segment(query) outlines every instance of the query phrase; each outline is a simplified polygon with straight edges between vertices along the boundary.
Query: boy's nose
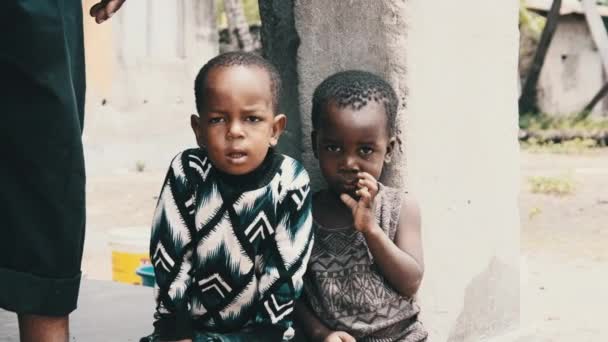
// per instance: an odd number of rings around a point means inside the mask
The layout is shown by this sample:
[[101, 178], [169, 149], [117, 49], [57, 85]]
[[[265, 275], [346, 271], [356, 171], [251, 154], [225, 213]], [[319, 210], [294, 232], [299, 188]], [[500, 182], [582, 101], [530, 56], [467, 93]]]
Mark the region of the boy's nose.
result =
[[240, 138], [244, 136], [244, 134], [241, 123], [236, 122], [234, 122], [229, 125], [227, 133], [227, 139], [231, 140], [232, 139]]
[[360, 169], [359, 168], [356, 157], [348, 155], [345, 155], [343, 159], [342, 168], [346, 171], [357, 171]]

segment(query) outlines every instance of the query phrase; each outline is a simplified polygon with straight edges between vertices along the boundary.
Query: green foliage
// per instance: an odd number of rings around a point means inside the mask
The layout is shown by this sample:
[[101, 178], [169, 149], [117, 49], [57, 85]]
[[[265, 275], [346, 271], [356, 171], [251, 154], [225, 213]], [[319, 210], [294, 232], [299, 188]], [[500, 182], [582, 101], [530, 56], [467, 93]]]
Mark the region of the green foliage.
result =
[[533, 193], [550, 195], [563, 196], [571, 194], [575, 191], [575, 185], [573, 180], [570, 175], [566, 175], [558, 177], [534, 176], [529, 178], [528, 181], [531, 187], [531, 192]]
[[244, 2], [244, 7], [245, 15], [249, 24], [259, 24], [261, 21], [259, 10], [258, 0], [243, 0]]
[[533, 12], [528, 10], [525, 5], [525, 0], [520, 0], [519, 19], [519, 25], [521, 29], [529, 33], [534, 40], [538, 41], [543, 30], [546, 22], [546, 18]]
[[552, 117], [545, 114], [526, 114], [520, 116], [519, 124], [521, 129], [526, 132], [526, 138], [521, 144], [522, 148], [530, 152], [541, 153], [576, 154], [591, 152], [600, 147], [604, 147], [606, 140], [600, 137], [605, 137], [608, 132], [608, 120], [587, 119], [581, 120], [575, 115], [562, 117]]
[[135, 168], [136, 172], [141, 173], [145, 171], [145, 166], [146, 168], [145, 162], [141, 160], [137, 160], [135, 164]]
[[582, 131], [599, 130], [608, 130], [608, 120], [601, 120], [589, 119], [579, 120], [577, 115], [554, 117], [542, 113], [538, 114], [528, 113], [519, 116], [519, 124], [520, 128], [532, 131], [547, 130], [551, 129], [560, 130], [578, 130]]
[[529, 220], [531, 220], [538, 216], [542, 213], [542, 209], [538, 207], [534, 207], [529, 210], [528, 215]]
[[[246, 19], [249, 25], [256, 24], [260, 24], [261, 21], [259, 11], [258, 0], [240, 0], [242, 1]], [[218, 28], [224, 28], [228, 26], [227, 20], [224, 8], [224, 0], [216, 0], [216, 12], [217, 22]], [[199, 1], [208, 1], [206, 0], [196, 0]]]
[[531, 138], [528, 140], [521, 143], [521, 147], [528, 152], [537, 153], [569, 154], [581, 154], [593, 151], [596, 148], [600, 147], [596, 141], [592, 139], [586, 139], [576, 138], [571, 140], [567, 140], [560, 143], [555, 143], [551, 141], [543, 142], [535, 138]]

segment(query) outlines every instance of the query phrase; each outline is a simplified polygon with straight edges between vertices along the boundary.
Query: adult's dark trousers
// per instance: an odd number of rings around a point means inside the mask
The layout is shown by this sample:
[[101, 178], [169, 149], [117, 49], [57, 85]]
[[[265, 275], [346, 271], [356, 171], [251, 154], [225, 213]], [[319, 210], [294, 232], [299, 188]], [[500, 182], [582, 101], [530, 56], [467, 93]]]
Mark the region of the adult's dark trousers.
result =
[[2, 0], [0, 12], [0, 307], [17, 313], [64, 317], [76, 308], [81, 275], [81, 265], [85, 228], [85, 171], [81, 136], [84, 116], [85, 75], [82, 18], [83, 11], [81, 0]]

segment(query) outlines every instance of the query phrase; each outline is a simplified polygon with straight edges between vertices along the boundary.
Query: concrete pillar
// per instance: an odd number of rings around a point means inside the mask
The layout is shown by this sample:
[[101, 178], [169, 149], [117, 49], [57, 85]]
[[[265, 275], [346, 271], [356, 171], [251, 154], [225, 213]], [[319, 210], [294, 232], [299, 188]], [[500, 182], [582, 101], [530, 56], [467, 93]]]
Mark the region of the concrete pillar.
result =
[[264, 0], [259, 2], [260, 14], [262, 21], [261, 35], [263, 46], [263, 55], [275, 65], [281, 74], [283, 90], [280, 105], [280, 111], [286, 114], [288, 119], [286, 130], [280, 139], [278, 148], [281, 152], [300, 159], [302, 152], [302, 140], [306, 141], [308, 136], [301, 126], [298, 84], [298, 75], [296, 59], [298, 47], [300, 43], [298, 35], [295, 29], [293, 6], [293, 0]]
[[[430, 341], [478, 341], [504, 335], [517, 327], [519, 322], [519, 222], [517, 200], [519, 180], [517, 90], [518, 31], [518, 0], [498, 1], [475, 0], [460, 2], [445, 0], [431, 1], [419, 0], [351, 1], [295, 0], [293, 8], [282, 8], [287, 18], [293, 12], [300, 43], [295, 61], [290, 57], [280, 62], [296, 66], [302, 126], [303, 159], [317, 187], [321, 180], [309, 142], [311, 98], [313, 90], [322, 79], [337, 71], [355, 68], [376, 72], [391, 82], [402, 101], [398, 120], [404, 151], [382, 179], [387, 183], [403, 187], [419, 199], [422, 213], [426, 271], [419, 297], [423, 322], [430, 332]], [[270, 46], [278, 43], [272, 37], [263, 44]], [[270, 5], [276, 1], [262, 0], [261, 5]]]
[[[406, 34], [405, 5], [404, 1], [365, 1], [361, 0], [328, 2], [321, 0], [309, 1], [295, 1], [294, 11], [296, 28], [301, 41], [297, 56], [299, 81], [300, 103], [302, 114], [302, 127], [304, 138], [303, 159], [310, 169], [316, 169], [316, 160], [313, 155], [309, 136], [312, 126], [310, 119], [312, 93], [317, 85], [330, 74], [338, 71], [350, 69], [361, 69], [377, 73], [392, 83], [401, 101], [400, 116], [404, 121], [405, 98], [407, 91], [406, 82], [406, 61], [405, 40]], [[402, 185], [404, 168], [400, 167], [398, 163], [392, 163], [386, 171], [384, 179], [386, 183], [397, 186]], [[314, 172], [312, 179], [317, 186], [320, 182], [319, 172]], [[406, 159], [403, 154], [400, 159]]]

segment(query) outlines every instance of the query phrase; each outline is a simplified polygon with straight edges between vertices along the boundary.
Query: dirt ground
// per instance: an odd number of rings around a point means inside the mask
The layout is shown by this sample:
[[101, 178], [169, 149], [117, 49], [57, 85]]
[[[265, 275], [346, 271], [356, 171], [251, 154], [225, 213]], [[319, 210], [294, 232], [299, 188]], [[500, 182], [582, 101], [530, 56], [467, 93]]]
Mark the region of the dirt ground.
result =
[[[521, 181], [520, 204], [521, 230], [522, 326], [537, 341], [608, 341], [608, 329], [605, 312], [608, 301], [608, 196], [608, 148], [596, 152], [579, 155], [534, 154], [523, 152], [521, 156]], [[531, 193], [528, 178], [537, 175], [565, 178], [570, 176], [574, 183], [574, 193], [563, 197]]]
[[[608, 180], [608, 148], [597, 152], [580, 155], [544, 154], [521, 152], [521, 184], [520, 205], [521, 229], [522, 331], [515, 340], [540, 342], [553, 341], [608, 341], [608, 328], [606, 324], [605, 309], [608, 303]], [[138, 173], [134, 166], [107, 172], [91, 172], [88, 181], [88, 227], [83, 268], [86, 277], [93, 279], [111, 279], [111, 261], [109, 243], [111, 229], [129, 227], [143, 231], [148, 229], [164, 173], [162, 167], [155, 167]], [[538, 175], [561, 177], [568, 175], [574, 180], [574, 193], [566, 196], [535, 194], [530, 193], [529, 177]]]

